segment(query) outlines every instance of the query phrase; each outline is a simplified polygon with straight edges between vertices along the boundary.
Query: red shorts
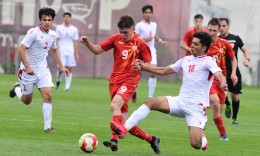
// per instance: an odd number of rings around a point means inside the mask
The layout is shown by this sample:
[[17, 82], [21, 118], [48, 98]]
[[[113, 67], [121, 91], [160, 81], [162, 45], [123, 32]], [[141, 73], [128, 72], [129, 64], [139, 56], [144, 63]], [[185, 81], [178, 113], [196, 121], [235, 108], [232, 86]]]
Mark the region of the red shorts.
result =
[[110, 81], [110, 85], [109, 87], [110, 91], [110, 95], [111, 99], [112, 100], [115, 95], [118, 95], [122, 97], [124, 101], [124, 105], [121, 108], [121, 112], [124, 113], [128, 112], [128, 102], [132, 97], [136, 91], [137, 86], [140, 79], [140, 77], [130, 77], [126, 79], [124, 80], [126, 81], [119, 83], [111, 83]]
[[220, 104], [224, 104], [225, 102], [226, 96], [225, 92], [220, 86], [220, 82], [218, 80], [214, 80], [210, 89], [210, 95], [213, 94], [217, 94], [219, 98]]

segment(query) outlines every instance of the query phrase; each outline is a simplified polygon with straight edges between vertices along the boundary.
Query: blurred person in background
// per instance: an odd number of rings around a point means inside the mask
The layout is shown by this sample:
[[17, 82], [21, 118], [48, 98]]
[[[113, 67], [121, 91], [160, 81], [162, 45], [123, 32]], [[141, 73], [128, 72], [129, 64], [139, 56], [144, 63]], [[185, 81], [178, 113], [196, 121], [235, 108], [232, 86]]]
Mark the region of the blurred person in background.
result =
[[[242, 80], [240, 71], [238, 67], [237, 65], [237, 67], [236, 74], [238, 78], [238, 83], [234, 86], [233, 87], [231, 78], [232, 68], [232, 64], [230, 58], [227, 57], [226, 60], [227, 81], [228, 85], [228, 90], [231, 94], [232, 104], [232, 109], [233, 113], [232, 113], [231, 112], [231, 108], [230, 103], [228, 99], [228, 96], [226, 96], [225, 103], [226, 104], [225, 115], [228, 118], [230, 118], [232, 114], [232, 122], [233, 126], [238, 124], [237, 115], [239, 110], [240, 102], [239, 96], [242, 92]], [[231, 45], [235, 53], [236, 58], [237, 60], [238, 51], [238, 47], [243, 52], [244, 56], [243, 64], [245, 67], [249, 67], [250, 63], [249, 52], [244, 45], [244, 44], [240, 37], [236, 35], [229, 33], [229, 27], [230, 23], [228, 18], [219, 18], [220, 26], [220, 35], [219, 37], [226, 39]]]
[[[135, 31], [148, 45], [151, 51], [152, 59], [152, 61], [150, 62], [153, 66], [157, 66], [157, 55], [155, 45], [155, 40], [164, 46], [167, 46], [168, 42], [164, 41], [156, 35], [157, 25], [157, 23], [156, 22], [152, 22], [153, 10], [153, 6], [149, 5], [146, 5], [142, 7], [143, 19], [141, 22], [137, 23], [135, 27]], [[150, 73], [150, 76], [148, 80], [148, 98], [152, 98], [154, 95], [155, 90], [157, 81], [156, 75], [152, 73]], [[132, 98], [132, 101], [135, 103], [137, 99], [136, 92]]]
[[[211, 56], [216, 59], [217, 64], [221, 69], [224, 76], [226, 76], [226, 58], [228, 57], [231, 59], [232, 63], [232, 70], [231, 75], [232, 85], [236, 85], [238, 80], [236, 73], [237, 61], [235, 55], [235, 53], [232, 48], [228, 41], [217, 36], [220, 30], [220, 24], [218, 19], [216, 18], [212, 18], [208, 23], [208, 32], [211, 37], [211, 45], [207, 53], [208, 56]], [[211, 87], [210, 92], [210, 105], [213, 112], [213, 120], [215, 124], [216, 125], [220, 135], [220, 140], [227, 141], [228, 141], [226, 130], [223, 118], [222, 119], [221, 113], [223, 106], [225, 102], [226, 94], [224, 90], [220, 87], [220, 82], [215, 78]]]
[[[66, 11], [63, 15], [63, 24], [57, 26], [56, 30], [57, 40], [57, 45], [63, 65], [69, 70], [71, 74], [69, 76], [65, 77], [65, 90], [68, 91], [70, 90], [72, 78], [72, 68], [76, 66], [76, 62], [80, 61], [79, 60], [78, 44], [79, 36], [78, 29], [74, 26], [71, 23], [71, 13], [67, 12]], [[56, 89], [58, 89], [60, 84], [61, 80], [62, 73], [58, 71], [57, 74], [56, 85]]]
[[185, 33], [181, 41], [180, 42], [180, 47], [186, 51], [186, 56], [191, 55], [191, 43], [192, 45], [193, 34], [196, 32], [208, 32], [208, 30], [207, 29], [202, 27], [203, 21], [203, 16], [200, 14], [196, 14], [194, 17], [194, 27], [188, 29]]

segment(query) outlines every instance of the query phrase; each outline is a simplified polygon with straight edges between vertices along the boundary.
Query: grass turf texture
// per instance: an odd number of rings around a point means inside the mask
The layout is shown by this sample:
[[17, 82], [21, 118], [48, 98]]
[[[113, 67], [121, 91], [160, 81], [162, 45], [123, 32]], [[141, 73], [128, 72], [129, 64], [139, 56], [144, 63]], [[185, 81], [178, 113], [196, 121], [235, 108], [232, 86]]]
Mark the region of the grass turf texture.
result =
[[[109, 122], [111, 119], [111, 114], [109, 106], [110, 100], [108, 90], [108, 81], [105, 79], [87, 79], [73, 78], [71, 91], [65, 93], [64, 86], [64, 79], [58, 90], [53, 89], [53, 126], [58, 134], [43, 134], [42, 98], [39, 92], [35, 87], [33, 102], [28, 106], [23, 105], [17, 98], [11, 99], [7, 94], [17, 80], [15, 75], [0, 75], [0, 148], [0, 155], [24, 155], [28, 156], [33, 155], [61, 155], [66, 156], [87, 155], [78, 147], [78, 140], [81, 135], [85, 133], [93, 133], [98, 137], [99, 143], [97, 150], [92, 155], [155, 155], [148, 143], [132, 136], [129, 133], [124, 140], [119, 140], [119, 151], [113, 153], [110, 149], [103, 146], [102, 141], [110, 139], [110, 133]], [[219, 134], [212, 120], [212, 114], [211, 110], [207, 110], [208, 120], [205, 132], [209, 142], [209, 146], [208, 151], [196, 150], [191, 147], [189, 141], [188, 129], [186, 125], [185, 120], [157, 112], [153, 112], [143, 121], [139, 124], [146, 132], [161, 137], [161, 155], [188, 155], [199, 156], [204, 155], [211, 156], [230, 155], [228, 156], [260, 155], [260, 150], [259, 146], [260, 138], [260, 113], [259, 115], [260, 107], [260, 89], [256, 87], [243, 86], [243, 93], [240, 97], [241, 102], [239, 114], [239, 125], [236, 126], [232, 125], [232, 120], [228, 119], [223, 116], [227, 130], [229, 141], [225, 142], [219, 140]], [[155, 95], [177, 95], [180, 87], [180, 83], [166, 82], [158, 81]], [[147, 80], [142, 80], [138, 88], [138, 100], [136, 104], [129, 102], [130, 114], [143, 103], [146, 98], [148, 93], [147, 84]]]

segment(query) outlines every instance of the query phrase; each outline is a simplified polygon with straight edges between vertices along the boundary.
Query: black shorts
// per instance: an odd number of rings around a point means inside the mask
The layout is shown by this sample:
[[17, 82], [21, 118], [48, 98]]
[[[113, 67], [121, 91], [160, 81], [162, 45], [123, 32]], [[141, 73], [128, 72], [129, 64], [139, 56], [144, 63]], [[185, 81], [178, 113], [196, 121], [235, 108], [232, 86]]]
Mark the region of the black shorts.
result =
[[241, 94], [242, 92], [242, 85], [241, 74], [239, 70], [238, 71], [237, 69], [236, 74], [238, 78], [238, 81], [236, 85], [234, 86], [233, 87], [233, 83], [231, 79], [231, 75], [228, 74], [227, 76], [227, 80], [228, 88], [229, 92], [236, 94]]

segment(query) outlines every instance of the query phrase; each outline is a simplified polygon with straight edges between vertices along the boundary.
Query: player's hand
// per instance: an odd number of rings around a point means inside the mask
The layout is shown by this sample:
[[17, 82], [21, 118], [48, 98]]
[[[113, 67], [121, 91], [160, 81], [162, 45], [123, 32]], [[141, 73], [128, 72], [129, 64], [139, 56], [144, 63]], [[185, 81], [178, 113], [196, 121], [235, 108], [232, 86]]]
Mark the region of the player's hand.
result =
[[231, 79], [233, 83], [233, 87], [234, 86], [237, 84], [238, 80], [237, 76], [235, 75], [237, 74], [231, 74]]
[[220, 86], [224, 91], [228, 91], [228, 84], [224, 83], [223, 82]]
[[248, 59], [246, 59], [243, 61], [243, 65], [246, 67], [249, 67], [250, 65], [250, 61], [249, 63]]
[[34, 71], [33, 70], [30, 66], [26, 66], [25, 69], [26, 69], [26, 73], [29, 75], [34, 75]]
[[167, 41], [165, 41], [161, 40], [160, 42], [163, 46], [167, 46], [168, 45]]
[[82, 44], [87, 45], [89, 42], [89, 38], [86, 36], [81, 36], [80, 41]]
[[60, 68], [59, 67], [59, 72], [62, 72], [66, 75], [64, 76], [69, 76], [70, 75], [70, 71], [66, 68], [64, 66]]
[[136, 59], [134, 63], [134, 68], [136, 71], [140, 71], [142, 68], [142, 61], [138, 59]]

